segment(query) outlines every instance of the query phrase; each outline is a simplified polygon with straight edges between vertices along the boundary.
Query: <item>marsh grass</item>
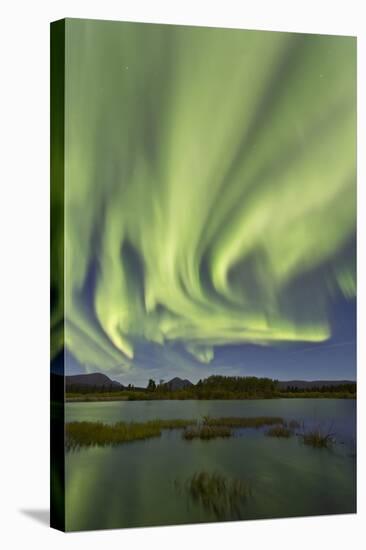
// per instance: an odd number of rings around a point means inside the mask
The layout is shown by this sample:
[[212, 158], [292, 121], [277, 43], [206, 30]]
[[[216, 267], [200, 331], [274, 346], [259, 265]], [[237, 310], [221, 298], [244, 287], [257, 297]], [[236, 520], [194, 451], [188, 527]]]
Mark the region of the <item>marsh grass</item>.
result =
[[240, 428], [259, 428], [274, 425], [284, 425], [284, 420], [280, 417], [226, 417], [212, 418], [205, 415], [201, 422], [191, 419], [157, 419], [146, 422], [119, 422], [113, 425], [100, 422], [71, 422], [66, 425], [66, 450], [87, 446], [97, 446], [116, 445], [137, 440], [142, 440], [154, 437], [160, 437], [162, 430], [184, 429], [183, 438], [187, 440], [198, 439], [208, 440], [220, 437], [225, 438], [233, 435], [233, 429]]
[[128, 423], [124, 422], [119, 422], [112, 425], [99, 422], [71, 422], [66, 424], [66, 449], [71, 450], [79, 447], [116, 445], [128, 442], [156, 437], [160, 437], [162, 429], [182, 429], [194, 424], [196, 421], [181, 419], [161, 420], [157, 419], [143, 423], [133, 422]]
[[304, 444], [311, 446], [315, 448], [330, 448], [334, 445], [335, 441], [333, 433], [322, 433], [320, 429], [315, 429], [301, 434], [302, 439]]
[[194, 474], [192, 478], [187, 481], [186, 486], [189, 496], [195, 502], [200, 504], [207, 510], [213, 513], [216, 519], [221, 520], [228, 520], [241, 519], [244, 513], [244, 509], [247, 502], [252, 493], [250, 486], [247, 482], [239, 479], [230, 479], [218, 473], [209, 473], [203, 471]]
[[232, 432], [230, 428], [222, 426], [197, 425], [197, 426], [190, 427], [185, 429], [182, 435], [183, 438], [187, 440], [200, 439], [207, 440], [217, 438], [226, 438], [231, 436]]
[[302, 428], [302, 432], [298, 434], [301, 438], [304, 444], [311, 446], [315, 448], [331, 448], [335, 443], [335, 434], [332, 430], [333, 426], [333, 422], [330, 426], [328, 430], [323, 429], [319, 426], [307, 431], [303, 422]]
[[157, 419], [150, 422], [150, 423], [158, 425], [161, 429], [166, 429], [170, 430], [177, 429], [182, 429], [187, 427], [196, 425], [197, 421], [192, 419]]
[[293, 434], [292, 430], [285, 426], [277, 425], [279, 426], [274, 426], [269, 429], [265, 432], [267, 436], [281, 438], [288, 438], [292, 436]]
[[253, 428], [258, 429], [266, 426], [279, 425], [283, 425], [286, 423], [282, 417], [269, 417], [265, 416], [253, 417], [224, 417], [212, 418], [206, 415], [203, 419], [203, 424], [207, 426], [216, 427], [223, 426], [233, 428]]
[[[145, 422], [119, 422], [112, 425], [99, 422], [71, 422], [66, 424], [66, 450], [78, 449], [82, 447], [97, 446], [117, 445], [134, 441], [147, 439], [161, 436], [163, 430], [173, 430], [178, 429], [183, 430], [182, 437], [187, 441], [196, 439], [207, 440], [218, 438], [227, 438], [233, 436], [236, 430], [242, 428], [257, 428], [270, 427], [264, 433], [268, 436], [281, 438], [289, 438], [293, 433], [294, 429], [300, 426], [297, 421], [291, 421], [287, 424], [282, 417], [225, 417], [213, 418], [206, 416], [200, 421], [189, 419], [157, 419]], [[317, 448], [325, 447], [330, 448], [335, 441], [331, 429], [325, 432], [319, 428], [307, 431], [302, 424], [302, 432], [296, 434], [301, 438], [304, 444]]]

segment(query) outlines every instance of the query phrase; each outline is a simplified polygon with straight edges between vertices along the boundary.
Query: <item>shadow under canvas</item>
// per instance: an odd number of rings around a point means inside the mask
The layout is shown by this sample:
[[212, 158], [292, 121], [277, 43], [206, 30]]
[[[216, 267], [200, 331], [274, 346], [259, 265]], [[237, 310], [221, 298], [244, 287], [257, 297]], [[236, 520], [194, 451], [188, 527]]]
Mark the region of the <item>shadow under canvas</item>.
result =
[[24, 509], [20, 510], [20, 512], [25, 515], [38, 522], [48, 527], [49, 527], [50, 523], [50, 513], [49, 509]]

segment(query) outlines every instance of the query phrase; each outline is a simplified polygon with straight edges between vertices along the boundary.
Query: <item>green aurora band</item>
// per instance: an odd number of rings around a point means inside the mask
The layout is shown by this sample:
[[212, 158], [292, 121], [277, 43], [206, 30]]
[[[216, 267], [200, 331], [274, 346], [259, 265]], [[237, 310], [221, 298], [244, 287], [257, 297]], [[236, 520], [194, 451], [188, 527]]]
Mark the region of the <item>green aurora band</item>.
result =
[[[134, 351], [140, 342], [179, 343], [201, 363], [211, 362], [216, 346], [245, 343], [276, 345], [292, 342], [321, 342], [330, 338], [329, 303], [336, 295], [356, 296], [354, 247], [356, 216], [356, 40], [346, 37], [76, 20], [66, 20], [66, 34], [64, 247], [59, 243], [56, 261], [64, 264], [65, 345], [86, 368], [120, 368], [121, 372], [134, 364]], [[56, 333], [63, 313], [60, 305], [52, 316]], [[54, 354], [63, 346], [62, 338], [55, 338]]]

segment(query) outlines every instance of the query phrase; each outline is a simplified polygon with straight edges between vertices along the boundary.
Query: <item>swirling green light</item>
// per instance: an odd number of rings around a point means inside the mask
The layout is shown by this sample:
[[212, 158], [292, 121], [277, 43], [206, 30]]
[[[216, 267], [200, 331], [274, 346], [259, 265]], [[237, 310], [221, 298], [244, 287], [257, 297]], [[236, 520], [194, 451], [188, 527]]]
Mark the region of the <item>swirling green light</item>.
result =
[[66, 345], [82, 363], [95, 367], [133, 364], [135, 346], [140, 342], [179, 342], [202, 363], [212, 361], [215, 346], [246, 342], [266, 345], [300, 341], [319, 342], [329, 338], [328, 303], [337, 291], [351, 298], [355, 293], [354, 261], [343, 254], [355, 231], [355, 42], [354, 38], [76, 20], [66, 21], [66, 106], [65, 277]]

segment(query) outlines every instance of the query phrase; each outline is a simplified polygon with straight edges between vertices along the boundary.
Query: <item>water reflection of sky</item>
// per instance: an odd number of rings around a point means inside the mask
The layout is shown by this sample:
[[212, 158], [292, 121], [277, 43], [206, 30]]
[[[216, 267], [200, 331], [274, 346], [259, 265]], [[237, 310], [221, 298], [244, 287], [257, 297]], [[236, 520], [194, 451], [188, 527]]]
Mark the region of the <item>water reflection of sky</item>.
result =
[[295, 436], [288, 440], [266, 437], [261, 430], [246, 430], [229, 439], [186, 442], [179, 431], [164, 431], [161, 438], [112, 447], [83, 449], [66, 454], [66, 512], [68, 529], [91, 529], [215, 521], [215, 517], [190, 499], [184, 488], [188, 479], [198, 471], [217, 472], [231, 479], [241, 479], [251, 484], [254, 495], [245, 508], [242, 519], [250, 519], [354, 512], [355, 508], [355, 466], [352, 443], [355, 427], [355, 400], [296, 400], [238, 402], [228, 401], [212, 402], [198, 401], [172, 402], [96, 403], [73, 403], [67, 405], [67, 420], [99, 420], [113, 422], [120, 420], [147, 420], [153, 418], [189, 417], [196, 418], [201, 415], [230, 416], [274, 415], [306, 422], [309, 427], [313, 423], [327, 426], [332, 420], [339, 440], [345, 439], [346, 445], [338, 445], [332, 450], [312, 448], [304, 445]]

